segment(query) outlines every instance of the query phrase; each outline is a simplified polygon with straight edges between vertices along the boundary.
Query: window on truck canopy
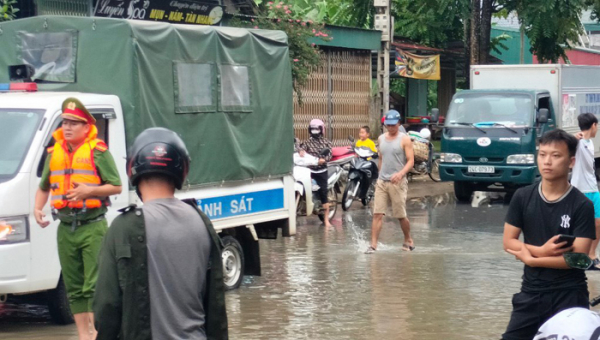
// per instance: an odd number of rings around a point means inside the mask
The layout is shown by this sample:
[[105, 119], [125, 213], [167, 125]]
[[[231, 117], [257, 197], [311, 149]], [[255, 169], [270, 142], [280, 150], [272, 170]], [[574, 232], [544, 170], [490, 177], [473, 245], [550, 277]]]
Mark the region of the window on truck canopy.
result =
[[68, 29], [57, 32], [28, 32], [22, 31], [18, 32], [18, 54], [22, 64], [29, 64], [36, 70], [32, 78], [35, 80], [66, 83], [74, 83], [77, 60], [77, 40], [78, 32], [75, 30]]
[[8, 180], [14, 177], [19, 171], [24, 160], [28, 153], [32, 141], [43, 117], [44, 110], [22, 109], [0, 109], [0, 145], [3, 145], [0, 149], [0, 182]]
[[175, 113], [202, 113], [217, 112], [234, 113], [241, 112], [248, 113], [252, 112], [252, 82], [252, 70], [250, 66], [237, 64], [218, 64], [210, 62], [193, 62], [176, 61], [173, 63]]
[[501, 94], [479, 93], [468, 93], [470, 94], [458, 95], [452, 100], [446, 119], [446, 126], [460, 126], [466, 123], [471, 124], [492, 125], [492, 123], [498, 123], [509, 126], [520, 127], [531, 127], [533, 123], [534, 102], [531, 96], [527, 94], [519, 94], [511, 93]]

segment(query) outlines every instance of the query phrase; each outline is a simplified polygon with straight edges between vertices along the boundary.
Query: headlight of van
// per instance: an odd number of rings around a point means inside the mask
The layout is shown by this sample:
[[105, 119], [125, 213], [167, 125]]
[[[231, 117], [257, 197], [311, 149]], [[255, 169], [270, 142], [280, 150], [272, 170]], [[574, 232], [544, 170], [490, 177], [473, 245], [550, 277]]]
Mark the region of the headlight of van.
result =
[[458, 154], [452, 153], [441, 153], [440, 157], [440, 161], [444, 163], [462, 163], [462, 156]]
[[533, 154], [518, 154], [514, 155], [511, 155], [507, 157], [507, 164], [534, 164], [535, 160], [535, 158]]
[[27, 216], [17, 216], [15, 217], [0, 217], [0, 244], [7, 243], [13, 243], [26, 241], [28, 238], [28, 221]]

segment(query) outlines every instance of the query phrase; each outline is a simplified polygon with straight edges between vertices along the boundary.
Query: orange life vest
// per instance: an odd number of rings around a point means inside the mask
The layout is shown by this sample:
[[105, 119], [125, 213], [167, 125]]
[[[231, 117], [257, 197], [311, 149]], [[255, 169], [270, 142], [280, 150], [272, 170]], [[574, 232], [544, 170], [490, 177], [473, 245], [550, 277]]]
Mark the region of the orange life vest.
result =
[[84, 142], [75, 150], [70, 153], [61, 128], [54, 132], [53, 136], [56, 142], [54, 146], [48, 149], [49, 154], [51, 154], [50, 169], [51, 204], [55, 209], [72, 208], [100, 208], [104, 203], [106, 198], [95, 197], [84, 200], [76, 201], [68, 200], [66, 196], [68, 191], [74, 187], [74, 183], [83, 184], [90, 186], [101, 186], [101, 179], [95, 166], [93, 153], [94, 149], [102, 151], [107, 151], [107, 146], [102, 140], [96, 139], [97, 133], [97, 128], [92, 124], [90, 131]]

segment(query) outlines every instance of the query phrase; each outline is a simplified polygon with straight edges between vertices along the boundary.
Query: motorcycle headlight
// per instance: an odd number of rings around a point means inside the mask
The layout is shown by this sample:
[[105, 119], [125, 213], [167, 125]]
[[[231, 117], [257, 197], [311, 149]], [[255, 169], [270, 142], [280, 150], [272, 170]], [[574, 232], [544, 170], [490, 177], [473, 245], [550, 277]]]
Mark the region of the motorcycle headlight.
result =
[[458, 154], [452, 153], [441, 153], [440, 156], [440, 162], [445, 163], [462, 163], [462, 156]]
[[11, 243], [23, 242], [28, 240], [28, 221], [27, 216], [17, 216], [13, 217], [0, 217], [0, 244]]
[[535, 160], [535, 156], [532, 154], [514, 154], [516, 155], [511, 155], [507, 157], [507, 164], [534, 164]]

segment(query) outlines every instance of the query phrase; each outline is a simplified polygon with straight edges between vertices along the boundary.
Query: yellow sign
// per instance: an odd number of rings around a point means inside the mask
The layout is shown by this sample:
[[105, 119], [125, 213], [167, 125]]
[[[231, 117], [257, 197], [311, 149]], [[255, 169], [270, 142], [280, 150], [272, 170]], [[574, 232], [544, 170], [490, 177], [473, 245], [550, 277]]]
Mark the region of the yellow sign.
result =
[[419, 79], [436, 80], [440, 80], [440, 55], [422, 56], [413, 54], [397, 49], [397, 57], [395, 62], [399, 75], [405, 77]]

